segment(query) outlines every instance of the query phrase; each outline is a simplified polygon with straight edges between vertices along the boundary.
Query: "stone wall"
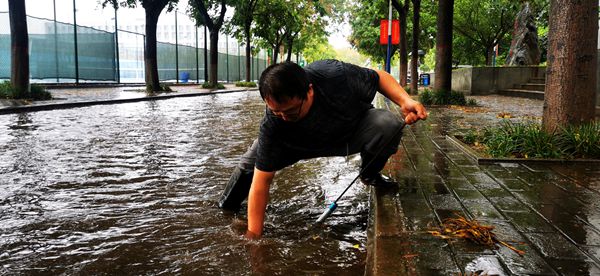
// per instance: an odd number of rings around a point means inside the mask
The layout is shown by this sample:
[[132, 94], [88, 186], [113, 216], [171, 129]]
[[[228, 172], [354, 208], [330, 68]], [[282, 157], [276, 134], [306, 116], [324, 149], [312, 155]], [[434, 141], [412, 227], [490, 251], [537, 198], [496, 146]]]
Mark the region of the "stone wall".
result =
[[510, 67], [481, 67], [461, 68], [453, 70], [452, 77], [452, 89], [468, 95], [482, 95], [493, 94], [500, 90], [513, 88], [517, 84], [527, 83], [532, 78], [543, 78], [545, 75], [545, 67], [533, 66], [512, 66]]

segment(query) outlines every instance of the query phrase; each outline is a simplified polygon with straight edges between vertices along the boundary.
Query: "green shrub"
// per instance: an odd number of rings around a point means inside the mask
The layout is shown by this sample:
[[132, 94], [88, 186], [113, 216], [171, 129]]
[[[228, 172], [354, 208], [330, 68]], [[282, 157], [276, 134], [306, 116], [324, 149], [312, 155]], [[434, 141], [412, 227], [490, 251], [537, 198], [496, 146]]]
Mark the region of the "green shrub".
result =
[[509, 157], [513, 155], [513, 153], [517, 151], [517, 145], [513, 135], [512, 135], [510, 130], [502, 127], [494, 128], [488, 128], [484, 129], [482, 140], [486, 147], [486, 153], [493, 157]]
[[248, 82], [240, 81], [235, 83], [236, 87], [257, 87], [256, 83], [254, 82]]
[[426, 105], [430, 105], [434, 104], [433, 93], [432, 91], [428, 89], [424, 89], [419, 95], [419, 100], [422, 104]]
[[[43, 86], [32, 84], [30, 87], [30, 92], [24, 98], [35, 100], [47, 100], [52, 99], [51, 93], [46, 90]], [[14, 90], [12, 85], [9, 81], [5, 81], [0, 84], [0, 98], [11, 99], [16, 98], [14, 94]]]
[[216, 87], [207, 82], [207, 83], [202, 84], [202, 88], [209, 89], [223, 89], [226, 87], [223, 84], [219, 83], [217, 83]]
[[476, 131], [472, 130], [470, 130], [464, 135], [463, 140], [463, 142], [468, 144], [471, 145], [475, 144], [479, 139], [479, 135]]
[[438, 90], [434, 91], [428, 89], [424, 89], [419, 95], [419, 101], [426, 105], [466, 105], [467, 102], [463, 93], [456, 91], [451, 91], [447, 92], [442, 90]]
[[161, 83], [160, 85], [161, 91], [166, 92], [173, 92], [172, 88], [167, 84], [165, 83]]
[[[553, 133], [548, 133], [543, 130], [540, 124], [534, 123], [513, 123], [509, 121], [504, 121], [498, 126], [485, 128], [481, 137], [481, 141], [485, 146], [486, 153], [493, 157], [513, 157], [536, 158], [600, 158], [600, 123], [597, 121], [583, 125], [566, 127], [559, 132]], [[465, 134], [465, 142], [469, 139]]]
[[30, 95], [32, 99], [37, 100], [48, 100], [52, 99], [51, 93], [47, 91], [44, 87], [37, 85], [33, 84], [30, 88]]
[[557, 158], [561, 157], [561, 151], [559, 150], [557, 136], [553, 133], [546, 133], [539, 124], [530, 124], [525, 127], [525, 130], [522, 136], [517, 136], [518, 145], [521, 147], [520, 151], [524, 158]]
[[1, 83], [0, 84], [0, 98], [12, 98], [13, 96], [13, 91], [11, 83], [9, 81], [5, 81]]
[[476, 100], [472, 98], [468, 98], [470, 99], [467, 99], [466, 105], [469, 106], [477, 106], [478, 104]]
[[570, 157], [591, 158], [600, 158], [600, 121], [595, 121], [590, 123], [584, 124], [577, 126], [569, 126], [563, 129], [559, 138], [561, 147], [564, 149], [564, 153]]

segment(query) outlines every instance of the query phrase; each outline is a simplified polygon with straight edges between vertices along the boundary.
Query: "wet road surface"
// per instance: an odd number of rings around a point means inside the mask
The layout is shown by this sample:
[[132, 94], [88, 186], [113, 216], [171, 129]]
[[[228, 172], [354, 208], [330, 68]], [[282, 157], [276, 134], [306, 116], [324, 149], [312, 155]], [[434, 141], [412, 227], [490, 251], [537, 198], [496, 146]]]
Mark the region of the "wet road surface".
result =
[[245, 215], [224, 214], [216, 206], [216, 201], [239, 157], [256, 135], [264, 107], [258, 91], [228, 94], [16, 114], [0, 115], [0, 274], [58, 274], [79, 275], [102, 274], [218, 274], [222, 275], [273, 274], [335, 274], [359, 275], [364, 273], [368, 194], [364, 187], [355, 184], [340, 202], [339, 210], [321, 227], [311, 227], [314, 221], [355, 176], [358, 162], [357, 158], [323, 158], [301, 162], [279, 173], [272, 187], [264, 238], [259, 241], [248, 241], [240, 237], [245, 222]]

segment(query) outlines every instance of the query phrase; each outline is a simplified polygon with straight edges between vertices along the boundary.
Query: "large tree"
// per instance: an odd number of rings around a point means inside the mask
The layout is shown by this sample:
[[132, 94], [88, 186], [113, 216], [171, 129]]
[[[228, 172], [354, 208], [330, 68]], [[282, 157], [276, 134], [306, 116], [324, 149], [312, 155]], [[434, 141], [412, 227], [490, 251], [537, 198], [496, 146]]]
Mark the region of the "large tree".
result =
[[[484, 57], [486, 66], [492, 65], [494, 50], [496, 45], [506, 41], [510, 41], [510, 33], [513, 28], [513, 23], [520, 6], [519, 1], [505, 0], [492, 1], [488, 0], [458, 0], [454, 14], [454, 29], [458, 35], [462, 36], [476, 47], [478, 53]], [[475, 55], [472, 52], [466, 54]]]
[[[357, 0], [351, 8], [350, 24], [352, 30], [349, 38], [350, 44], [356, 48], [360, 53], [370, 57], [374, 62], [383, 63], [385, 60], [387, 49], [387, 45], [379, 45], [380, 29], [380, 20], [386, 18], [388, 14], [388, 10], [389, 6], [387, 1], [380, 1], [374, 2], [366, 0]], [[396, 51], [397, 47], [392, 47], [392, 51], [391, 56]]]
[[[280, 49], [287, 34], [285, 32], [291, 29], [286, 27], [287, 24], [295, 25], [296, 18], [293, 11], [286, 5], [283, 0], [267, 0], [264, 5], [261, 5], [257, 10], [255, 35], [259, 37], [263, 45], [273, 50], [271, 58], [271, 64], [276, 64]], [[274, 20], [273, 15], [277, 15], [277, 19]]]
[[435, 78], [434, 88], [437, 90], [447, 91], [451, 91], [452, 63], [452, 45], [454, 0], [439, 0], [437, 24], [436, 47], [436, 55]]
[[552, 0], [550, 4], [550, 12], [548, 56], [548, 66], [546, 76], [545, 99], [544, 105], [543, 122], [544, 130], [553, 131], [569, 124], [579, 124], [593, 120], [595, 111], [595, 104], [597, 61], [598, 2], [594, 0], [571, 1], [567, 0]]
[[163, 10], [167, 7], [167, 11], [172, 11], [179, 0], [127, 0], [123, 1], [117, 0], [102, 0], [103, 7], [110, 3], [115, 9], [119, 6], [135, 8], [140, 2], [145, 11], [145, 45], [144, 52], [146, 89], [148, 92], [157, 91], [162, 91], [159, 80], [157, 58], [157, 35], [156, 37], [158, 19]]
[[246, 81], [251, 82], [251, 48], [252, 28], [252, 24], [254, 20], [256, 7], [260, 1], [256, 0], [238, 0], [233, 3], [235, 12], [232, 18], [226, 27], [229, 33], [238, 39], [244, 41], [245, 49], [245, 63]]
[[14, 91], [13, 97], [17, 98], [26, 98], [29, 94], [29, 67], [28, 32], [26, 16], [25, 0], [9, 0], [9, 16], [11, 36], [11, 81]]
[[189, 0], [192, 15], [195, 19], [198, 26], [202, 25], [208, 28], [210, 35], [210, 56], [209, 85], [216, 88], [218, 84], [218, 39], [220, 30], [223, 25], [225, 14], [227, 7], [227, 0]]

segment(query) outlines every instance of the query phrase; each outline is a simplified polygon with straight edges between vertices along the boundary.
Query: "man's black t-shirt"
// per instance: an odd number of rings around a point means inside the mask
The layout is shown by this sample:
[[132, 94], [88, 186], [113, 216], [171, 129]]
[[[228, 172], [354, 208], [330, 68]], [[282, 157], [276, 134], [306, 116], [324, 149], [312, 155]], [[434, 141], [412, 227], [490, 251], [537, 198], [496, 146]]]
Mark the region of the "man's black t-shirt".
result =
[[305, 68], [310, 82], [313, 86], [314, 94], [314, 101], [307, 115], [298, 122], [287, 122], [276, 116], [267, 108], [261, 124], [258, 141], [257, 156], [255, 166], [262, 171], [277, 171], [299, 160], [332, 147], [345, 144], [353, 133], [360, 119], [367, 110], [373, 108], [371, 103], [377, 91], [379, 78], [377, 73], [373, 70], [334, 60], [323, 60], [312, 63]]

